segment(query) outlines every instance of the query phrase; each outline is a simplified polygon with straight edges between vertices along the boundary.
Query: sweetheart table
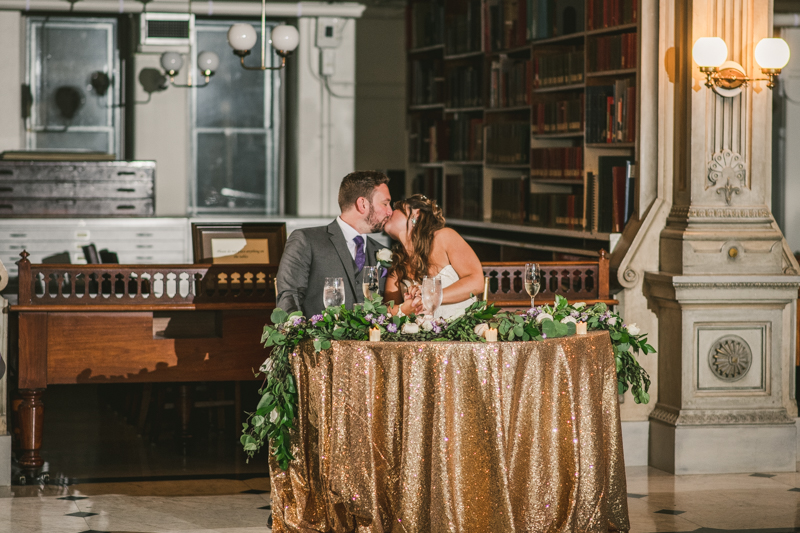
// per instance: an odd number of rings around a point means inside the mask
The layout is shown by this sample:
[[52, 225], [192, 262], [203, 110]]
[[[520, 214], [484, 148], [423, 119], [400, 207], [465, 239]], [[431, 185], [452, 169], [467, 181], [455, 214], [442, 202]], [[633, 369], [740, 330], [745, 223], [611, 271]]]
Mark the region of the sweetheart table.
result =
[[270, 460], [274, 532], [472, 532], [629, 531], [621, 430], [613, 349], [607, 332], [592, 333], [536, 342], [471, 343], [451, 342], [407, 343], [335, 341], [330, 349], [316, 354], [311, 343], [302, 343], [291, 357], [299, 394], [298, 415], [292, 445], [293, 460], [286, 472]]

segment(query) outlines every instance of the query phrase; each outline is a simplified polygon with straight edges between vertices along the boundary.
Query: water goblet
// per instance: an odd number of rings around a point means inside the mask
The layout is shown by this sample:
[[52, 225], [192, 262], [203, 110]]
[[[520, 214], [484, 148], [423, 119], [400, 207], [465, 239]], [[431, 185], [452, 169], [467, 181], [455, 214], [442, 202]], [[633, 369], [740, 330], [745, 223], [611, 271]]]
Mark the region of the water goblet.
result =
[[340, 277], [326, 277], [323, 292], [323, 299], [325, 308], [341, 306], [345, 301], [344, 280]]

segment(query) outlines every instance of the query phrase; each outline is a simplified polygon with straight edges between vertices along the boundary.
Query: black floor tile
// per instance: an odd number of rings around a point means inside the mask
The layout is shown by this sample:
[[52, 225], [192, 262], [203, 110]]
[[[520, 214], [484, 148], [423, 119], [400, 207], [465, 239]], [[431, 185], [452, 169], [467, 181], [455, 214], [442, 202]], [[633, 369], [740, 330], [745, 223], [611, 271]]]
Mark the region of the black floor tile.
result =
[[271, 505], [265, 505], [267, 506], [260, 507], [257, 509], [264, 510], [271, 510]]
[[630, 498], [640, 499], [641, 498], [647, 497], [647, 495], [645, 494], [627, 493], [627, 497]]
[[685, 511], [676, 510], [662, 509], [663, 510], [656, 511], [654, 512], [658, 514], [675, 515], [679, 515], [685, 513]]
[[64, 515], [66, 516], [79, 517], [84, 518], [92, 516], [95, 516], [99, 513], [81, 512], [74, 512], [76, 513], [71, 513]]
[[754, 477], [771, 478], [776, 476], [772, 474], [759, 473], [755, 473], [750, 475], [752, 476], [750, 477]]
[[264, 494], [269, 492], [270, 491], [255, 489], [248, 489], [250, 490], [242, 491], [241, 494]]
[[86, 499], [89, 497], [81, 496], [71, 496], [73, 495], [69, 496], [57, 498], [59, 500], [76, 501]]

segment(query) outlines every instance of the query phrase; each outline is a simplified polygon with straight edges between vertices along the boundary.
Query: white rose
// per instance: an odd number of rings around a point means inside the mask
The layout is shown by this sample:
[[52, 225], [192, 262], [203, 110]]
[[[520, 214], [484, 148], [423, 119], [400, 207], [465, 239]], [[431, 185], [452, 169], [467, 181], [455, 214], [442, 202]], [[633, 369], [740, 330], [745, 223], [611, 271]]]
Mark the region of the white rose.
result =
[[426, 320], [422, 323], [421, 327], [424, 331], [428, 332], [433, 330], [433, 325], [432, 321], [428, 320]]
[[586, 303], [584, 302], [579, 302], [574, 304], [573, 303], [572, 307], [577, 310], [581, 310], [585, 308], [586, 307]]
[[414, 334], [419, 333], [419, 327], [416, 323], [408, 322], [404, 324], [403, 325], [401, 331], [402, 333], [407, 334]]
[[615, 326], [617, 322], [617, 321], [616, 317], [612, 317], [607, 320], [607, 324], [610, 326]]
[[383, 248], [376, 253], [376, 258], [380, 261], [387, 262], [391, 262], [392, 258], [392, 254], [391, 250], [387, 248]]
[[284, 323], [284, 328], [288, 330], [289, 329], [292, 327], [293, 327], [294, 318], [291, 318]]
[[474, 331], [475, 334], [480, 337], [483, 337], [485, 333], [489, 328], [488, 324], [484, 323], [480, 323], [475, 326]]
[[561, 320], [561, 323], [565, 324], [568, 323], [577, 323], [576, 319], [575, 318], [571, 316], [567, 316]]
[[637, 327], [635, 323], [633, 324], [628, 324], [626, 329], [630, 335], [634, 335], [635, 336], [640, 334], [640, 328]]
[[545, 319], [553, 320], [553, 316], [547, 313], [540, 313], [536, 318], [536, 322], [537, 324], [541, 324]]
[[274, 424], [279, 420], [279, 414], [277, 408], [274, 408], [270, 414], [270, 418], [269, 418], [271, 423]]
[[274, 362], [271, 358], [271, 357], [266, 359], [264, 363], [261, 365], [260, 370], [262, 372], [271, 372], [274, 366]]

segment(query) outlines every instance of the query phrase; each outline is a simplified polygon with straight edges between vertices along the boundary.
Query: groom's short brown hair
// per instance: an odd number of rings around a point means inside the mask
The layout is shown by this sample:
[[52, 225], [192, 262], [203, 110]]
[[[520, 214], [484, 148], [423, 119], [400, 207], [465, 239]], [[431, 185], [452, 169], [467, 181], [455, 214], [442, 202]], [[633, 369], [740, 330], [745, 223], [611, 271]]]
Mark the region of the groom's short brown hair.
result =
[[338, 195], [338, 202], [342, 213], [355, 204], [358, 198], [364, 197], [371, 201], [376, 187], [382, 184], [388, 184], [390, 178], [383, 173], [376, 171], [356, 171], [345, 176], [341, 183]]

